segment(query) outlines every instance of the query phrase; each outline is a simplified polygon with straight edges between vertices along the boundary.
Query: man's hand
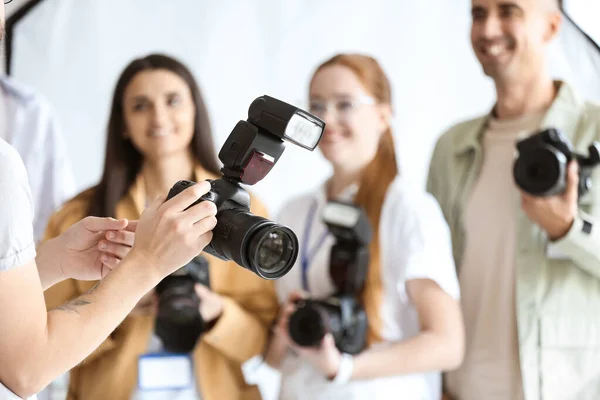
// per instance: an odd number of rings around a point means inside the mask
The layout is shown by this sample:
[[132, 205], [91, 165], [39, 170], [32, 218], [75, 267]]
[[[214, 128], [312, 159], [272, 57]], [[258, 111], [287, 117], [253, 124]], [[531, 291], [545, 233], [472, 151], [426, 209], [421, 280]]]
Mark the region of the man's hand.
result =
[[579, 180], [577, 163], [573, 161], [568, 165], [566, 191], [562, 194], [546, 198], [536, 197], [532, 196], [526, 193], [522, 192], [522, 208], [531, 221], [538, 225], [547, 232], [549, 239], [553, 241], [557, 240], [565, 236], [571, 227], [577, 213], [578, 207], [577, 203], [578, 199], [578, 186]]
[[126, 256], [134, 242], [134, 234], [136, 223], [125, 220], [118, 220], [110, 218], [86, 217], [72, 226], [61, 235], [42, 244], [38, 249], [37, 261], [42, 282], [44, 289], [62, 280], [70, 278], [81, 280], [99, 280], [103, 278]]
[[215, 320], [222, 315], [223, 307], [223, 301], [220, 295], [212, 291], [207, 287], [201, 284], [195, 284], [195, 291], [200, 300], [200, 306], [199, 311], [201, 315], [204, 322], [209, 323]]

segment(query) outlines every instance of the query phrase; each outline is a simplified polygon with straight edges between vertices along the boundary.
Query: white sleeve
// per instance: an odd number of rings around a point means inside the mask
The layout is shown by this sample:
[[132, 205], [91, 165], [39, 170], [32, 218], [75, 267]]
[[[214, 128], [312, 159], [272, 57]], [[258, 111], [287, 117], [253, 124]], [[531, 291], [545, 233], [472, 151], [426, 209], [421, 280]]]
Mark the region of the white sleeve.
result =
[[22, 161], [17, 152], [4, 141], [0, 139], [0, 271], [12, 269], [25, 264], [35, 258], [36, 252], [33, 236], [32, 222], [33, 218], [33, 204], [26, 171]]
[[45, 131], [44, 137], [46, 154], [40, 155], [45, 161], [42, 167], [42, 180], [39, 184], [38, 195], [35, 203], [34, 228], [34, 235], [36, 242], [41, 241], [45, 232], [49, 218], [68, 200], [76, 194], [75, 180], [67, 152], [61, 129], [57, 119], [49, 108], [40, 113], [39, 125], [38, 129]]
[[382, 233], [390, 239], [389, 248], [392, 257], [389, 261], [389, 265], [394, 267], [394, 276], [396, 283], [396, 287], [402, 297], [406, 296], [406, 281], [425, 278], [435, 281], [445, 292], [457, 300], [461, 296], [452, 251], [450, 231], [435, 198], [426, 192], [409, 192], [405, 190], [399, 193], [396, 187], [396, 193], [391, 193], [395, 198], [391, 199], [390, 204], [386, 212], [386, 217], [382, 222], [386, 228]]
[[20, 151], [27, 170], [34, 206], [34, 239], [38, 242], [42, 240], [50, 216], [65, 202], [76, 194], [75, 182], [69, 161], [66, 146], [56, 114], [45, 99], [38, 95], [24, 104], [17, 103], [17, 111], [19, 118], [14, 118], [12, 137], [12, 143], [16, 149]]

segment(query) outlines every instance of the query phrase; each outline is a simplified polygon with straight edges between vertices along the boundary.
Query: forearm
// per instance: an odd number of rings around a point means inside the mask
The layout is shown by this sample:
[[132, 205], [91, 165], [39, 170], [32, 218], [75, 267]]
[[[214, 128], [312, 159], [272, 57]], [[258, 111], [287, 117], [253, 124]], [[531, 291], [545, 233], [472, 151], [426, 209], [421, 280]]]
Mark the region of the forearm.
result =
[[379, 377], [421, 373], [430, 371], [451, 370], [458, 367], [462, 361], [463, 353], [462, 345], [441, 334], [430, 331], [424, 331], [415, 337], [386, 346], [374, 348], [355, 356], [352, 380], [379, 378]]
[[23, 343], [28, 350], [26, 353], [14, 354], [13, 361], [17, 378], [20, 383], [16, 386], [27, 395], [39, 391], [59, 375], [74, 367], [99, 346], [126, 316], [144, 294], [157, 284], [158, 279], [154, 279], [139, 267], [140, 262], [134, 258], [127, 258], [95, 288], [75, 299], [47, 313], [47, 320], [40, 324], [36, 333], [29, 335], [27, 343]]
[[51, 239], [40, 244], [37, 249], [36, 263], [39, 275], [42, 285], [44, 291], [67, 278], [63, 274], [61, 267], [60, 269], [61, 257], [60, 252], [55, 251], [57, 239]]
[[280, 368], [282, 362], [289, 350], [289, 348], [287, 344], [280, 335], [276, 332], [274, 332], [271, 337], [271, 340], [269, 341], [265, 356], [265, 361], [271, 368], [278, 369]]

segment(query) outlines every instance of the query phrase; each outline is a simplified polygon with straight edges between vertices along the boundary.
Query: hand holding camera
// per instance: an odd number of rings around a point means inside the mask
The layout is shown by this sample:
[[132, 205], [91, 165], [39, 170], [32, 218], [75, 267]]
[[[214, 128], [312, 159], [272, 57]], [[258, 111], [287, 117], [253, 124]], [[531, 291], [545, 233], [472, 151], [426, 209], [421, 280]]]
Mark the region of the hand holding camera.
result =
[[[154, 201], [142, 214], [139, 220], [136, 232], [134, 245], [129, 255], [145, 259], [149, 274], [154, 273], [157, 281], [186, 265], [192, 258], [202, 251], [212, 238], [212, 230], [216, 224], [216, 206], [211, 202], [205, 202], [197, 203], [197, 199], [206, 194], [210, 189], [210, 184], [203, 182], [165, 202], [161, 198]], [[195, 206], [189, 207], [196, 202]]]
[[[325, 123], [316, 117], [293, 106], [268, 96], [263, 96], [254, 100], [249, 108], [247, 120], [238, 122], [230, 134], [219, 153], [219, 159], [224, 163], [222, 168], [223, 178], [209, 181], [212, 188], [196, 202], [207, 201], [214, 202], [217, 208], [217, 224], [214, 230], [214, 236], [205, 250], [209, 254], [226, 261], [232, 260], [242, 267], [248, 269], [264, 279], [277, 279], [289, 272], [296, 260], [298, 253], [298, 241], [295, 233], [289, 229], [250, 212], [250, 197], [247, 191], [242, 188], [241, 184], [253, 185], [263, 179], [270, 171], [285, 150], [285, 142], [290, 142], [312, 151], [317, 145], [323, 134]], [[172, 198], [194, 186], [196, 182], [186, 181], [179, 181], [170, 190], [168, 198]]]
[[199, 311], [202, 319], [209, 324], [217, 320], [223, 312], [223, 300], [220, 295], [210, 290], [210, 288], [200, 283], [195, 285], [195, 293], [198, 297], [200, 301], [200, 307]]
[[[183, 180], [176, 183], [167, 196], [167, 203], [184, 196], [179, 202], [184, 210], [211, 205], [212, 214], [217, 216], [211, 236], [206, 236], [206, 253], [225, 261], [232, 260], [264, 279], [277, 279], [289, 272], [296, 260], [298, 253], [298, 239], [291, 229], [250, 213], [250, 195], [240, 184], [253, 185], [265, 177], [283, 153], [286, 140], [312, 151], [317, 145], [323, 133], [325, 124], [319, 119], [295, 107], [268, 96], [258, 97], [250, 106], [247, 121], [239, 121], [230, 134], [219, 153], [219, 158], [223, 163], [222, 178], [198, 183]], [[155, 329], [167, 351], [186, 353], [192, 351], [198, 339], [221, 314], [223, 305], [219, 295], [210, 291], [208, 262], [203, 256], [197, 256], [182, 268], [166, 277], [156, 288], [159, 299], [159, 308]], [[184, 229], [186, 225], [182, 223], [180, 228]]]
[[530, 220], [538, 225], [547, 233], [550, 240], [555, 241], [565, 236], [570, 229], [577, 214], [578, 207], [577, 203], [578, 199], [578, 184], [579, 180], [578, 171], [578, 166], [575, 161], [571, 161], [567, 169], [567, 177], [566, 188], [563, 193], [549, 197], [535, 197], [523, 191], [521, 198], [521, 205], [523, 210]]
[[600, 164], [600, 144], [594, 141], [588, 148], [589, 156], [584, 156], [575, 152], [566, 135], [559, 130], [551, 128], [539, 132], [517, 143], [518, 157], [514, 164], [513, 173], [516, 184], [522, 191], [522, 206], [523, 210], [531, 220], [545, 230], [551, 240], [556, 240], [562, 237], [569, 231], [577, 212], [579, 198], [585, 195], [592, 187], [591, 175], [595, 167]]
[[[307, 299], [307, 294], [299, 292], [292, 292], [288, 297], [287, 301], [282, 307], [277, 324], [275, 333], [285, 345], [292, 350], [299, 356], [310, 362], [313, 366], [322, 372], [324, 376], [330, 377], [335, 375], [338, 371], [341, 358], [341, 353], [336, 346], [334, 336], [330, 333], [326, 333], [321, 337], [311, 346], [304, 346], [297, 343], [291, 338], [289, 328], [289, 319], [297, 310], [297, 305], [301, 303]], [[309, 325], [303, 328], [310, 330], [311, 326]]]

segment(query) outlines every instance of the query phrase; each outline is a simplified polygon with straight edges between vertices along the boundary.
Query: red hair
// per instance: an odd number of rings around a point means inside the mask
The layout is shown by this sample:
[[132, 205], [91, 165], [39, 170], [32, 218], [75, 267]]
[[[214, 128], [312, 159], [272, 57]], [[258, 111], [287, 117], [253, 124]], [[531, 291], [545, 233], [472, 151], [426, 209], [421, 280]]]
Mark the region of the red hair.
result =
[[[359, 189], [354, 202], [363, 207], [366, 211], [373, 230], [373, 237], [370, 247], [370, 263], [365, 286], [361, 295], [369, 322], [369, 329], [368, 340], [369, 344], [382, 341], [381, 333], [382, 327], [382, 321], [380, 313], [383, 294], [381, 274], [381, 261], [379, 241], [379, 231], [381, 212], [388, 188], [398, 173], [398, 169], [392, 132], [389, 126], [381, 137], [376, 155], [363, 171], [359, 184]], [[366, 90], [376, 99], [377, 103], [391, 105], [391, 87], [388, 79], [380, 65], [374, 58], [359, 54], [339, 54], [326, 61], [319, 66], [313, 75], [313, 79], [318, 72], [325, 68], [336, 65], [345, 67], [352, 71], [359, 79]]]

